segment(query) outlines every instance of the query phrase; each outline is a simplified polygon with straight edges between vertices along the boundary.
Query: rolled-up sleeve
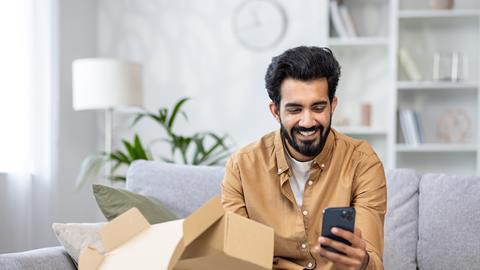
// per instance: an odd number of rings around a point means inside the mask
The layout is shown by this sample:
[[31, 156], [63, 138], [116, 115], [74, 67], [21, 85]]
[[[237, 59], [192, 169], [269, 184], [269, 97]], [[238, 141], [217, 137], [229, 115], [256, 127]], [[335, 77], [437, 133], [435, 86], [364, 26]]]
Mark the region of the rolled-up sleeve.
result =
[[362, 237], [366, 243], [366, 248], [370, 258], [367, 269], [383, 269], [383, 264], [382, 260], [383, 254], [384, 219], [386, 210], [386, 183], [384, 169], [381, 163], [376, 155], [372, 155], [362, 160], [357, 168], [354, 183], [352, 206], [356, 209], [356, 227], [360, 228], [362, 233]]

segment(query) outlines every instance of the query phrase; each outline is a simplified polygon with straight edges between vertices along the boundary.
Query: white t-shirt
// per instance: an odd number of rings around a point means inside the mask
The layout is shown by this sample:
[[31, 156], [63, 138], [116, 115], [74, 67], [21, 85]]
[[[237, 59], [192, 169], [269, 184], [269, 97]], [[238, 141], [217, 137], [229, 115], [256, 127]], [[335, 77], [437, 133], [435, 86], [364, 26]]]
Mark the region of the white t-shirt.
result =
[[292, 175], [290, 178], [290, 185], [295, 197], [296, 202], [298, 207], [301, 208], [302, 206], [305, 186], [309, 176], [309, 174], [313, 160], [302, 162], [298, 161], [289, 155], [288, 151], [284, 151], [287, 153], [287, 161], [292, 171]]

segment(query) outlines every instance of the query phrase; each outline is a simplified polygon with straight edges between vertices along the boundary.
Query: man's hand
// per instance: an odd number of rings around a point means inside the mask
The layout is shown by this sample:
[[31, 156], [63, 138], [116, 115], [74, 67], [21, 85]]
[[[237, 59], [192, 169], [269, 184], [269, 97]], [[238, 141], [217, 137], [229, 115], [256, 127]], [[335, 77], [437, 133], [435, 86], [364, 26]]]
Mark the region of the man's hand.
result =
[[[369, 257], [366, 251], [366, 243], [362, 238], [361, 229], [355, 228], [355, 233], [337, 228], [332, 228], [332, 233], [349, 241], [352, 245], [352, 247], [341, 242], [336, 241], [329, 238], [323, 237], [318, 237], [319, 244], [315, 247], [314, 251], [331, 261], [339, 268], [349, 270], [361, 270], [365, 269], [368, 263]], [[326, 245], [346, 254], [347, 255], [343, 255], [329, 251], [321, 247], [320, 245]]]

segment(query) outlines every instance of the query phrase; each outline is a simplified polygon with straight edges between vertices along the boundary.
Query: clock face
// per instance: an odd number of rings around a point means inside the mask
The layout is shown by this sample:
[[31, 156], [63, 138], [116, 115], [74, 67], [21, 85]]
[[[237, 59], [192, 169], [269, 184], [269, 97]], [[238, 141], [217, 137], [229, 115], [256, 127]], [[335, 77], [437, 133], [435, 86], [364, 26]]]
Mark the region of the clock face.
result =
[[252, 50], [264, 50], [275, 46], [282, 40], [286, 32], [287, 26], [287, 17], [284, 8], [277, 2], [273, 0], [246, 0], [239, 5], [235, 10], [233, 16], [233, 29], [236, 36], [240, 43], [245, 47]]

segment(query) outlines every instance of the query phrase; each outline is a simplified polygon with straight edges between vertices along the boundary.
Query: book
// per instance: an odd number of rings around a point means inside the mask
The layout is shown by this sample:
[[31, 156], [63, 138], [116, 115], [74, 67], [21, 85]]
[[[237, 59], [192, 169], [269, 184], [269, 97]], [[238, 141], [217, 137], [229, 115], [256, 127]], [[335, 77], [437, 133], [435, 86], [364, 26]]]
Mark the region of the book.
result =
[[408, 49], [404, 48], [400, 48], [399, 53], [399, 61], [408, 78], [413, 81], [418, 81], [422, 80], [422, 74], [421, 74], [417, 65], [410, 53]]
[[339, 11], [345, 27], [348, 35], [350, 37], [357, 37], [357, 33], [354, 25], [353, 20], [347, 7], [345, 4], [340, 4], [339, 7]]
[[419, 115], [418, 113], [409, 109], [404, 110], [400, 110], [399, 114], [399, 118], [400, 126], [403, 137], [406, 144], [415, 145], [423, 144], [425, 142], [424, 137], [423, 130]]
[[422, 125], [419, 113], [414, 111], [413, 114], [415, 122], [416, 130], [419, 137], [419, 143], [421, 144], [425, 143], [424, 134]]
[[409, 127], [407, 121], [407, 114], [405, 110], [401, 110], [399, 111], [399, 115], [400, 125], [401, 129], [405, 144], [413, 144], [413, 139], [411, 136], [411, 132], [409, 131]]
[[406, 112], [407, 118], [408, 132], [410, 132], [410, 136], [412, 139], [412, 144], [416, 145], [420, 144], [420, 140], [418, 132], [416, 122], [415, 124], [415, 119], [414, 112], [411, 110], [407, 110]]
[[348, 33], [345, 26], [341, 16], [340, 14], [339, 5], [337, 1], [338, 0], [331, 0], [330, 3], [330, 17], [334, 28], [336, 32], [340, 38], [344, 38], [348, 37]]

